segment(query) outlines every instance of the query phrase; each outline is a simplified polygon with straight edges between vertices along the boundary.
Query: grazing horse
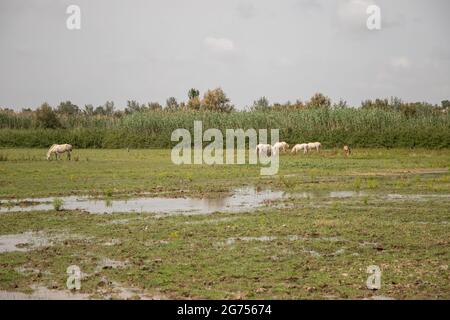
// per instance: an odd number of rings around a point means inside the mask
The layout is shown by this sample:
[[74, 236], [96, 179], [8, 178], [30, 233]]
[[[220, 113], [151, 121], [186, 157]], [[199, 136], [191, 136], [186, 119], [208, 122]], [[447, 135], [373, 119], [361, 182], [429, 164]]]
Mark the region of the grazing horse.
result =
[[351, 152], [351, 150], [349, 146], [348, 145], [344, 145], [343, 150], [345, 154], [347, 157], [350, 156]]
[[308, 143], [307, 145], [309, 150], [312, 149], [316, 149], [317, 152], [319, 152], [321, 147], [322, 147], [321, 143], [319, 142], [316, 142], [312, 143]]
[[279, 154], [280, 152], [285, 153], [289, 149], [289, 145], [285, 142], [276, 142], [272, 148], [274, 154]]
[[272, 146], [269, 144], [258, 144], [256, 148], [257, 155], [260, 157], [263, 155], [267, 157], [272, 155]]
[[303, 151], [305, 155], [308, 151], [308, 145], [305, 143], [301, 144], [299, 144], [295, 145], [291, 151], [292, 154], [296, 154], [300, 151], [303, 150]]
[[54, 154], [55, 154], [56, 161], [58, 158], [58, 154], [61, 154], [67, 152], [69, 161], [71, 158], [71, 152], [73, 149], [72, 145], [68, 144], [63, 144], [59, 145], [57, 144], [53, 144], [49, 149], [47, 153], [47, 160], [50, 160], [53, 153]]

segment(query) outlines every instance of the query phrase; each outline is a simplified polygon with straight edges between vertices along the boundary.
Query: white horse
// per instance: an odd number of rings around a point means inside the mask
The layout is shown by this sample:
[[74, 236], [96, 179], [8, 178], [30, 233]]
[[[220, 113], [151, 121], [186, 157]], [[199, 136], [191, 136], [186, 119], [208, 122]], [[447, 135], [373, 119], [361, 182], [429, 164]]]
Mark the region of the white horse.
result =
[[58, 158], [58, 154], [61, 154], [67, 152], [69, 161], [71, 158], [71, 152], [73, 149], [72, 145], [68, 144], [63, 144], [59, 145], [57, 144], [53, 144], [49, 149], [47, 153], [47, 160], [50, 160], [53, 153], [54, 155], [55, 153], [56, 161]]
[[309, 150], [314, 149], [316, 149], [317, 152], [319, 152], [321, 147], [322, 147], [321, 143], [319, 142], [316, 142], [312, 143], [308, 143], [307, 145]]
[[303, 150], [303, 151], [305, 155], [308, 151], [308, 144], [304, 143], [302, 144], [298, 144], [293, 147], [291, 151], [292, 154], [296, 154], [302, 150]]
[[344, 153], [347, 157], [351, 155], [351, 150], [349, 146], [348, 145], [344, 145], [343, 149]]
[[276, 142], [272, 148], [274, 154], [279, 154], [280, 152], [285, 153], [289, 149], [289, 145], [285, 142]]
[[270, 156], [271, 156], [273, 149], [272, 151], [272, 146], [269, 144], [258, 144], [256, 148], [257, 155], [260, 157], [263, 155], [267, 157]]

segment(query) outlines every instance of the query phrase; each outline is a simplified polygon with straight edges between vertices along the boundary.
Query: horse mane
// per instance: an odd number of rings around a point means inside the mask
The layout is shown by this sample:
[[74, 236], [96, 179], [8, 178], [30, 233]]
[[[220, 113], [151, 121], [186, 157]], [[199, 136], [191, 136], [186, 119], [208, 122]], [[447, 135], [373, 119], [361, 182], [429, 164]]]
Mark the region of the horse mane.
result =
[[52, 144], [54, 145], [51, 145], [47, 153], [47, 158], [49, 156], [52, 150], [56, 145], [57, 147], [57, 144]]

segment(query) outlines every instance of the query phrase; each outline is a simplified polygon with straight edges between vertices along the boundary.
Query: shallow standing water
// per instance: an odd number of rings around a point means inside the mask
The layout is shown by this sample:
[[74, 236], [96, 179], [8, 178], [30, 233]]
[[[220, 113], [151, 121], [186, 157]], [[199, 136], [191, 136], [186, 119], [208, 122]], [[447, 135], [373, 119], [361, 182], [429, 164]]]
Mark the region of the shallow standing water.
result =
[[[165, 214], [207, 214], [215, 212], [238, 212], [256, 208], [260, 206], [267, 200], [276, 200], [284, 197], [285, 193], [281, 191], [274, 191], [268, 190], [258, 191], [254, 188], [242, 188], [234, 190], [233, 195], [220, 198], [175, 198], [153, 197], [145, 197], [125, 199], [94, 199], [84, 196], [76, 196], [60, 197], [63, 201], [62, 208], [66, 210], [82, 210], [91, 213], [99, 214], [137, 212], [147, 212]], [[17, 212], [53, 210], [52, 202], [54, 198], [32, 198], [20, 200], [29, 202], [32, 204], [25, 207], [14, 204], [11, 206], [4, 206], [0, 207], [0, 212]], [[7, 202], [2, 201], [4, 205]]]
[[[366, 192], [345, 191], [301, 192], [289, 193], [281, 191], [265, 190], [260, 190], [254, 187], [247, 187], [234, 190], [232, 195], [212, 198], [193, 198], [189, 197], [181, 198], [159, 197], [138, 197], [126, 199], [102, 199], [85, 196], [75, 196], [59, 197], [63, 201], [62, 210], [79, 210], [95, 214], [128, 213], [186, 214], [209, 214], [215, 212], [237, 212], [250, 211], [262, 206], [268, 201], [272, 201], [289, 198], [319, 198], [323, 199], [354, 198], [366, 196]], [[53, 203], [54, 198], [29, 198], [10, 202], [6, 200], [0, 200], [0, 213], [11, 212], [44, 211], [54, 210]], [[437, 198], [450, 199], [450, 194], [428, 195], [379, 194], [384, 201], [424, 201]]]

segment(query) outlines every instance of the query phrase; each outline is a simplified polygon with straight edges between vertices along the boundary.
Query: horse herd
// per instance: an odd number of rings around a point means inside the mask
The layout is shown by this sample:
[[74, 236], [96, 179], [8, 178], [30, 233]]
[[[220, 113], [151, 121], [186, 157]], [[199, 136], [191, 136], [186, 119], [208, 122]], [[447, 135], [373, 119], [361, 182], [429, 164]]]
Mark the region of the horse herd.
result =
[[[261, 144], [257, 145], [256, 150], [258, 156], [265, 156], [278, 155], [281, 153], [287, 153], [289, 149], [289, 145], [285, 142], [278, 142], [273, 145], [267, 144]], [[71, 152], [73, 149], [72, 145], [68, 144], [53, 144], [49, 149], [47, 153], [47, 160], [50, 160], [54, 153], [56, 160], [58, 159], [58, 155], [67, 152], [69, 161], [71, 157]], [[313, 142], [309, 143], [296, 144], [291, 150], [291, 154], [296, 154], [301, 151], [305, 154], [314, 149], [319, 152], [322, 146], [321, 142]], [[351, 153], [350, 149], [346, 144], [343, 148], [344, 154], [348, 157]]]
[[[285, 142], [278, 142], [273, 145], [267, 144], [261, 144], [257, 145], [256, 150], [258, 156], [266, 156], [277, 155], [281, 153], [288, 153], [289, 149], [289, 144]], [[314, 149], [319, 152], [323, 145], [319, 142], [311, 142], [309, 143], [296, 144], [291, 150], [290, 153], [294, 155], [301, 151], [305, 154]], [[351, 154], [351, 150], [349, 146], [345, 145], [343, 149], [345, 155], [348, 156]]]

